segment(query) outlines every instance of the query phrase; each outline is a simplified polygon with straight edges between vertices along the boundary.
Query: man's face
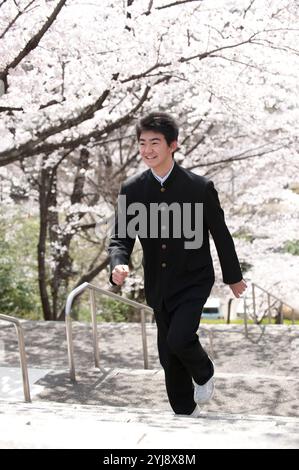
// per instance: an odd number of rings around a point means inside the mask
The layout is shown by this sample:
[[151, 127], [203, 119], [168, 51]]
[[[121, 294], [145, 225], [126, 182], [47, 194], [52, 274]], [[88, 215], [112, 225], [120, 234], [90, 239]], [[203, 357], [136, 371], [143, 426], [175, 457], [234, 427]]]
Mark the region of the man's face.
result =
[[173, 141], [169, 146], [164, 136], [164, 135], [158, 132], [150, 131], [143, 131], [140, 136], [139, 143], [139, 148], [142, 159], [147, 166], [155, 171], [164, 170], [162, 169], [166, 168], [171, 165], [172, 159], [172, 155], [173, 151], [177, 148], [177, 141]]

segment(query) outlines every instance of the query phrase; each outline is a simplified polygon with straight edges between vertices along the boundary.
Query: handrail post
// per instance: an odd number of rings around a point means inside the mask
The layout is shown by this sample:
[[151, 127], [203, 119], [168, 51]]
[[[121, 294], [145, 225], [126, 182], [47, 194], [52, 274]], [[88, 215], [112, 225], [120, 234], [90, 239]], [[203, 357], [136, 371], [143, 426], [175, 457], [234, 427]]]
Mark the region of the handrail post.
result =
[[19, 350], [20, 362], [22, 374], [23, 390], [24, 394], [25, 402], [31, 402], [30, 392], [30, 388], [28, 376], [28, 371], [26, 355], [25, 348], [25, 343], [24, 338], [23, 329], [18, 319], [7, 315], [0, 314], [0, 319], [8, 322], [13, 323], [17, 333]]
[[248, 338], [248, 333], [247, 316], [247, 310], [246, 295], [244, 298], [244, 320], [245, 336], [247, 340]]
[[230, 317], [231, 311], [231, 307], [233, 300], [233, 298], [229, 298], [227, 309], [227, 319], [226, 323], [229, 324], [230, 324]]
[[23, 330], [20, 324], [15, 324], [15, 327], [17, 331], [19, 348], [20, 352], [20, 361], [22, 373], [23, 383], [23, 388], [25, 400], [27, 402], [31, 402], [30, 391], [29, 381], [28, 374], [27, 361], [26, 357], [25, 348], [24, 337]]
[[268, 323], [271, 324], [271, 311], [270, 298], [270, 294], [268, 291], [267, 295], [268, 305]]
[[76, 380], [75, 372], [74, 357], [73, 341], [72, 334], [72, 319], [70, 315], [66, 315], [65, 319], [66, 323], [66, 332], [67, 340], [68, 356], [70, 371], [70, 379], [75, 382]]
[[72, 334], [72, 323], [71, 314], [72, 304], [76, 296], [82, 293], [86, 288], [90, 289], [90, 299], [93, 334], [93, 345], [95, 366], [101, 369], [99, 362], [99, 355], [97, 331], [96, 312], [96, 308], [95, 293], [99, 293], [107, 296], [129, 305], [131, 305], [141, 311], [142, 319], [141, 317], [142, 335], [143, 349], [144, 363], [144, 367], [148, 369], [148, 357], [147, 346], [146, 329], [144, 316], [144, 312], [147, 311], [153, 312], [151, 308], [130, 299], [123, 298], [119, 295], [105, 289], [97, 287], [87, 282], [86, 282], [76, 287], [68, 296], [65, 309], [66, 331], [68, 354], [71, 380], [76, 381], [75, 374], [74, 356]]
[[252, 292], [253, 306], [254, 322], [257, 323], [256, 308], [255, 290], [255, 285], [256, 284], [252, 283]]
[[283, 324], [284, 323], [284, 319], [283, 306], [283, 302], [280, 302], [280, 313], [281, 311], [279, 319], [280, 320], [280, 324]]
[[99, 360], [99, 353], [98, 342], [97, 329], [96, 308], [96, 306], [95, 293], [93, 289], [90, 289], [90, 298], [91, 312], [92, 320], [93, 340], [93, 345], [94, 357], [95, 367], [99, 368], [100, 367]]
[[143, 349], [144, 365], [144, 369], [148, 369], [149, 368], [148, 359], [147, 338], [146, 335], [146, 330], [145, 313], [144, 309], [141, 309], [140, 311], [141, 317], [141, 321], [142, 339]]
[[68, 295], [65, 308], [65, 314], [66, 334], [67, 342], [68, 356], [70, 372], [70, 378], [72, 381], [76, 381], [75, 371], [74, 358], [73, 340], [72, 335], [72, 325], [71, 310], [73, 301], [75, 297], [86, 289], [90, 285], [86, 282], [76, 287], [69, 295]]

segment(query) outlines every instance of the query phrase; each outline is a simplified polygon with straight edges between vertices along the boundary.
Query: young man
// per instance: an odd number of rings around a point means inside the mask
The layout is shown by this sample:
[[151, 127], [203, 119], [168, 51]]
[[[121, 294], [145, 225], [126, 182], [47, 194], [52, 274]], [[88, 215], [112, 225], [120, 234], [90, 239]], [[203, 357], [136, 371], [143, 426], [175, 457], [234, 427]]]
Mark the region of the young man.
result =
[[[165, 373], [166, 389], [171, 407], [176, 414], [198, 416], [200, 410], [198, 405], [205, 403], [211, 398], [214, 390], [214, 365], [199, 341], [197, 332], [203, 307], [209, 295], [215, 279], [209, 243], [209, 232], [213, 237], [220, 262], [224, 283], [228, 284], [236, 297], [240, 296], [246, 288], [232, 238], [226, 225], [222, 208], [212, 181], [184, 169], [175, 162], [173, 156], [178, 144], [178, 127], [174, 119], [166, 113], [151, 113], [139, 121], [136, 128], [141, 158], [150, 169], [125, 181], [122, 185], [119, 197], [122, 200], [109, 246], [111, 274], [110, 280], [113, 284], [122, 285], [129, 273], [128, 263], [138, 234], [143, 250], [143, 257], [145, 292], [147, 303], [153, 308], [158, 331], [158, 349], [160, 361]], [[133, 217], [137, 210], [140, 214], [139, 223]]]

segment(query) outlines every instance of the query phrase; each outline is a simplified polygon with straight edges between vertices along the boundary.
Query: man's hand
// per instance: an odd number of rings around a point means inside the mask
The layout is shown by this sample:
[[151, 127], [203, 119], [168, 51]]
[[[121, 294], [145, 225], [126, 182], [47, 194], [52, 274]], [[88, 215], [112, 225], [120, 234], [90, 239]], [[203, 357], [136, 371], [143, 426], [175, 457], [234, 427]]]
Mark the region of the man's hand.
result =
[[236, 283], [232, 284], [229, 285], [233, 293], [236, 298], [239, 298], [244, 291], [246, 290], [247, 286], [244, 280], [242, 278], [242, 280]]
[[128, 265], [116, 265], [112, 272], [112, 279], [115, 284], [119, 286], [120, 286], [124, 283], [125, 279], [129, 274], [129, 269]]

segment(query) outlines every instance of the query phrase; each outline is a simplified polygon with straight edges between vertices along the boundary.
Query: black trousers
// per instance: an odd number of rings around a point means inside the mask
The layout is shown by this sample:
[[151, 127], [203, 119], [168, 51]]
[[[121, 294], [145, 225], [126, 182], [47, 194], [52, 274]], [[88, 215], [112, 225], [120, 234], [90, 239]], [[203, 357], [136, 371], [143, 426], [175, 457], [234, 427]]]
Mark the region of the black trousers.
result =
[[194, 389], [192, 379], [201, 386], [213, 376], [214, 372], [213, 365], [206, 352], [201, 345], [197, 334], [203, 307], [207, 299], [203, 298], [183, 303], [172, 311], [167, 311], [163, 303], [159, 310], [155, 310], [154, 313], [157, 326], [157, 334], [159, 358], [165, 374], [165, 383], [169, 401], [173, 411], [177, 414], [190, 414], [194, 411], [196, 404], [193, 397]]

